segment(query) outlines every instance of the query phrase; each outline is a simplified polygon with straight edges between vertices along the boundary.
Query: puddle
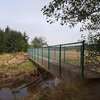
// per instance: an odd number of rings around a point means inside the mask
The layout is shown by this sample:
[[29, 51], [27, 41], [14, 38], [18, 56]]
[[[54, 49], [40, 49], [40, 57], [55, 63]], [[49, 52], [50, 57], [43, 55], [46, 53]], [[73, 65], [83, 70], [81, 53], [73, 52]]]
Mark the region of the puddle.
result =
[[2, 88], [0, 91], [0, 100], [21, 100], [22, 97], [28, 96], [28, 93], [27, 88], [24, 88], [19, 91], [15, 92], [12, 92], [14, 91], [8, 88]]
[[61, 81], [57, 78], [49, 80], [48, 80], [41, 83], [41, 87], [44, 88], [48, 88], [46, 87], [53, 89], [51, 88], [55, 88], [60, 82]]
[[[18, 88], [23, 87], [22, 85], [16, 88], [17, 89], [11, 88], [13, 89], [8, 88], [4, 88], [0, 89], [0, 100], [22, 100], [23, 97], [27, 97], [30, 93], [33, 93], [35, 96], [35, 91], [34, 87], [31, 87], [31, 86], [20, 89]], [[44, 89], [48, 87], [50, 88], [54, 88], [58, 83], [59, 85], [60, 80], [59, 82], [59, 79], [56, 78], [55, 80], [47, 80], [40, 83], [38, 87], [37, 85], [37, 89], [41, 89], [40, 88]], [[33, 91], [28, 91], [31, 89]]]

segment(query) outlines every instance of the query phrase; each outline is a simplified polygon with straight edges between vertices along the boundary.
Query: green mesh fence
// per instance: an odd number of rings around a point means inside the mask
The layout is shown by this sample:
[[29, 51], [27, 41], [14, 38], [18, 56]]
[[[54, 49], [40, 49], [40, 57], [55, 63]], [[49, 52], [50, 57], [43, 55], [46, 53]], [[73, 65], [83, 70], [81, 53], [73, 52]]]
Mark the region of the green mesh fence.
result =
[[35, 60], [34, 61], [42, 66], [57, 76], [62, 76], [66, 77], [70, 76], [71, 78], [72, 74], [74, 77], [77, 73], [82, 78], [86, 77], [95, 78], [99, 77], [100, 79], [100, 44], [89, 44], [89, 45], [84, 43], [84, 41], [80, 42], [70, 43], [66, 44], [54, 45], [46, 47], [38, 48], [30, 48], [28, 49], [28, 53], [31, 59]]
[[28, 53], [31, 58], [32, 59], [36, 62], [43, 66], [44, 68], [48, 69], [57, 76], [61, 76], [65, 74], [66, 74], [66, 70], [69, 69], [69, 70], [73, 70], [74, 73], [75, 71], [79, 73], [82, 76], [80, 77], [84, 77], [84, 41], [81, 42], [71, 43], [67, 44], [55, 45], [46, 47], [38, 48], [30, 48], [28, 49]]

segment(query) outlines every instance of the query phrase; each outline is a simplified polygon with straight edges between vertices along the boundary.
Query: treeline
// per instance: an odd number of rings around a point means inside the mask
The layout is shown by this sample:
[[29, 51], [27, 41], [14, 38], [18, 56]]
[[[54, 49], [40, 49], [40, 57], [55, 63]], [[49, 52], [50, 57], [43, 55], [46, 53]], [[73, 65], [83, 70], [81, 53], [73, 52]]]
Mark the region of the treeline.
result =
[[5, 30], [0, 29], [0, 53], [4, 53], [4, 52], [8, 53], [12, 52], [27, 51], [28, 45], [28, 36], [27, 38], [26, 33], [22, 33], [17, 31], [12, 30], [8, 27], [4, 29]]

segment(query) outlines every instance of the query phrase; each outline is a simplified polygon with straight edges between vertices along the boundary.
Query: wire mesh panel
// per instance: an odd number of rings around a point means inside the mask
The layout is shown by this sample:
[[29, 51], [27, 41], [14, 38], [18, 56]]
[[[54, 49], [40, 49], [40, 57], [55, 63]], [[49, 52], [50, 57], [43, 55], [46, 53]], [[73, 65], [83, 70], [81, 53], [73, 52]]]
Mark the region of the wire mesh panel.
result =
[[35, 58], [37, 59], [35, 59], [39, 64], [40, 62], [40, 48], [36, 48], [35, 51], [36, 55]]
[[80, 63], [80, 61], [81, 49], [80, 51], [81, 45], [77, 45], [79, 44], [71, 46], [70, 45], [66, 45], [62, 46], [62, 63], [67, 64], [78, 65], [79, 67]]
[[29, 49], [28, 50], [28, 54], [31, 59], [32, 57], [33, 53], [32, 55], [33, 51], [32, 50], [34, 49], [31, 48]]
[[[83, 78], [85, 77], [83, 76], [88, 77], [92, 77], [97, 75], [96, 73], [99, 73], [99, 78], [100, 76], [100, 48], [99, 50], [100, 45], [93, 44], [91, 45], [86, 45], [83, 40], [82, 42], [78, 42], [66, 44], [50, 46], [46, 47], [38, 48], [32, 48], [28, 49], [29, 56], [35, 61], [41, 65], [45, 67], [44, 68], [48, 69], [50, 72], [57, 76], [62, 76], [66, 77], [71, 76], [69, 77], [73, 76], [72, 77], [76, 75], [77, 76], [79, 76]], [[95, 75], [94, 73], [95, 72]]]
[[42, 66], [42, 48], [39, 48], [38, 53], [38, 61]]
[[68, 76], [72, 77], [76, 75], [77, 77], [77, 75], [82, 77], [82, 74], [80, 74], [84, 72], [82, 72], [81, 59], [81, 48], [83, 44], [81, 43], [83, 42], [79, 42], [75, 43], [65, 44], [61, 46], [61, 66], [62, 76]]
[[48, 55], [49, 53], [48, 62], [49, 70], [57, 76], [59, 76], [59, 46], [50, 46], [48, 50], [49, 50]]
[[50, 47], [50, 58], [51, 62], [53, 62], [57, 64], [59, 63], [59, 47], [55, 47], [57, 46], [53, 47]]
[[42, 65], [47, 69], [53, 73], [57, 76], [61, 76], [63, 74], [67, 72], [67, 70], [71, 69], [71, 70], [75, 69], [79, 69], [77, 71], [79, 72], [80, 67], [78, 66], [80, 66], [81, 52], [81, 47], [82, 43], [80, 42], [78, 43], [74, 43], [68, 44], [58, 45], [45, 47], [39, 48], [30, 48], [28, 51], [31, 56], [32, 59]]
[[48, 69], [48, 48], [46, 47], [44, 48], [43, 49], [43, 55], [42, 53], [43, 58], [42, 56], [43, 61], [44, 62], [42, 62], [46, 69]]

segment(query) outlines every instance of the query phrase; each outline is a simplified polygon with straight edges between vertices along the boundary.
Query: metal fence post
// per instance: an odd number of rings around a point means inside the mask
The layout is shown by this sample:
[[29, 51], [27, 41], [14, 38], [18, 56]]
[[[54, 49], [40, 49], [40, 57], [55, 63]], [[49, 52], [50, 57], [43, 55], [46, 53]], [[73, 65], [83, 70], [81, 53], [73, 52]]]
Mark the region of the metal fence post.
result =
[[37, 62], [37, 48], [35, 48], [35, 59]]
[[37, 60], [37, 47], [36, 49], [36, 62]]
[[37, 58], [37, 62], [38, 60], [38, 48], [36, 48], [37, 52], [36, 51]]
[[43, 63], [43, 46], [42, 48], [42, 65]]
[[38, 60], [38, 47], [37, 49], [37, 62]]
[[66, 57], [65, 51], [65, 47], [63, 47], [64, 51], [64, 64], [65, 62], [66, 58], [65, 55]]
[[32, 49], [32, 61], [33, 59], [33, 47]]
[[61, 70], [61, 44], [59, 47], [59, 76], [61, 77], [62, 72], [61, 74], [62, 71]]
[[36, 59], [35, 56], [36, 52], [35, 51], [35, 47], [34, 50], [34, 61]]
[[81, 59], [80, 63], [81, 67], [81, 76], [83, 80], [84, 78], [84, 53], [85, 45], [85, 41], [82, 41], [81, 52]]
[[48, 69], [50, 69], [50, 47], [48, 45]]
[[38, 48], [38, 62], [40, 57], [39, 54], [40, 48]]

